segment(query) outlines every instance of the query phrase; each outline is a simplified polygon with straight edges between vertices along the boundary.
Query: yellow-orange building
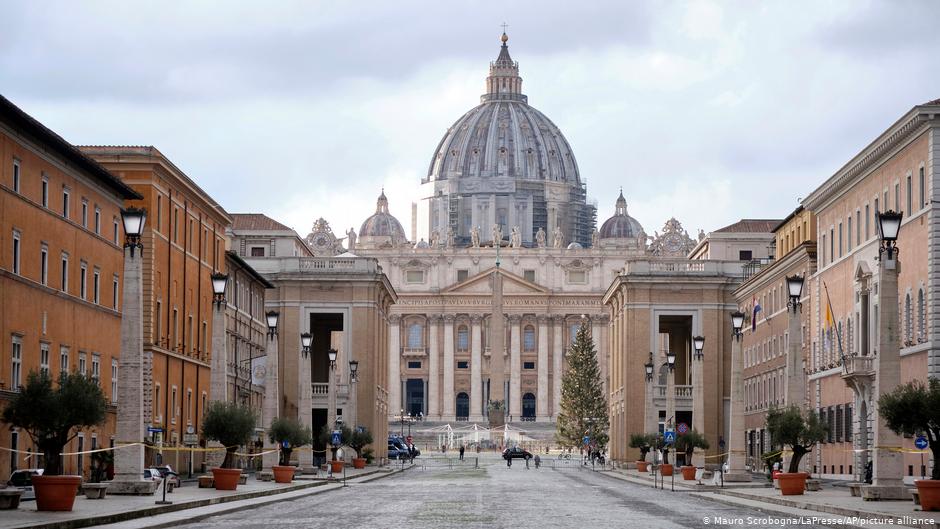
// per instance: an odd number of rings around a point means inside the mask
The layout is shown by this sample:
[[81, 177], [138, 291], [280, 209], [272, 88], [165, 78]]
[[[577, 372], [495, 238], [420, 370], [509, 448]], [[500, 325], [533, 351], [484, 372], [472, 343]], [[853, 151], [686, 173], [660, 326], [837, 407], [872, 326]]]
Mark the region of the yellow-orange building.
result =
[[[150, 356], [152, 370], [145, 369], [145, 416], [155, 430], [152, 440], [165, 446], [180, 446], [187, 431], [199, 432], [209, 392], [211, 349], [213, 297], [210, 275], [217, 271], [225, 271], [226, 230], [232, 219], [215, 201], [178, 167], [153, 146], [83, 146], [82, 151], [99, 162], [144, 198], [128, 204], [146, 208], [148, 214], [142, 241], [144, 246], [143, 277], [144, 358]], [[186, 469], [190, 462], [188, 453], [170, 452], [162, 459], [179, 469]], [[195, 466], [201, 462], [197, 454]]]
[[[124, 200], [141, 199], [141, 195], [87, 156], [4, 98], [0, 97], [0, 280], [0, 409], [14, 396], [31, 371], [77, 371], [97, 377], [109, 403], [106, 423], [83, 431], [66, 448], [67, 453], [109, 446], [113, 440], [117, 394], [117, 375], [120, 346], [120, 307], [123, 266], [123, 235], [119, 219]], [[15, 450], [30, 450], [32, 444], [26, 432], [4, 425], [0, 429], [0, 447]], [[12, 469], [40, 467], [41, 461], [25, 459], [23, 455], [4, 451], [0, 452], [0, 474], [5, 480]], [[90, 458], [86, 456], [65, 457], [65, 472], [88, 475]]]

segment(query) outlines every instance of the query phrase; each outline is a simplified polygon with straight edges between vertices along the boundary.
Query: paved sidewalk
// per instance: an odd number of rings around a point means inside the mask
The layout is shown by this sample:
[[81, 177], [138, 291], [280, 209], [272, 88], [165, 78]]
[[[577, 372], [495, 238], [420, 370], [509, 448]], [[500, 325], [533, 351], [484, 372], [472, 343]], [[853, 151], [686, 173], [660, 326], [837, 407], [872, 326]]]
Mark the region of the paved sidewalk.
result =
[[[167, 501], [173, 501], [172, 505], [156, 505], [155, 502], [162, 499], [162, 490], [153, 496], [108, 496], [102, 500], [88, 500], [83, 495], [76, 498], [72, 512], [40, 512], [36, 510], [34, 501], [21, 502], [19, 509], [1, 512], [0, 517], [0, 529], [38, 528], [45, 529], [58, 529], [84, 527], [125, 522], [114, 526], [126, 527], [161, 526], [157, 524], [177, 525], [182, 520], [193, 520], [201, 512], [206, 516], [242, 509], [248, 506], [280, 501], [342, 487], [342, 474], [337, 475], [335, 480], [327, 480], [323, 471], [319, 477], [309, 476], [300, 476], [291, 484], [280, 484], [258, 481], [252, 476], [245, 485], [239, 485], [237, 491], [217, 491], [213, 489], [201, 488], [189, 483], [167, 494]], [[348, 469], [346, 476], [350, 482], [375, 479], [402, 471], [394, 467], [370, 467], [363, 470]], [[146, 523], [140, 518], [147, 518]]]
[[[683, 479], [681, 473], [677, 471], [673, 477], [656, 476], [657, 485], [669, 490], [673, 487], [677, 490], [690, 491], [704, 491], [716, 489], [721, 487], [721, 482], [716, 472], [716, 480], [688, 481]], [[641, 473], [634, 469], [600, 470], [608, 476], [642, 485], [653, 486], [654, 478], [651, 472]], [[724, 482], [724, 488], [760, 489], [767, 486], [767, 482], [763, 480], [748, 482]]]

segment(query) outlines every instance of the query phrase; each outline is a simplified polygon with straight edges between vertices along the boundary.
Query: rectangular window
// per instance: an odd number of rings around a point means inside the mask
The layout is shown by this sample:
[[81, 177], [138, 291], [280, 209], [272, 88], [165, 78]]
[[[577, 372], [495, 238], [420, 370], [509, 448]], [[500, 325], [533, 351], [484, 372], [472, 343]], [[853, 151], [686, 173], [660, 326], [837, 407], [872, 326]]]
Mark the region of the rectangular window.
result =
[[20, 251], [21, 247], [20, 232], [15, 230], [13, 232], [12, 261], [12, 269], [13, 273], [19, 275], [20, 273]]
[[405, 273], [405, 278], [407, 283], [424, 283], [424, 270], [407, 270]]
[[88, 224], [87, 223], [88, 203], [86, 199], [82, 199], [81, 206], [81, 223], [82, 227], [87, 228]]
[[101, 211], [99, 207], [95, 207], [94, 212], [94, 227], [95, 233], [100, 235], [101, 225], [100, 219], [101, 215]]
[[909, 216], [913, 214], [913, 196], [912, 179], [911, 175], [907, 175], [906, 180], [906, 214]]
[[116, 403], [118, 399], [118, 362], [116, 359], [112, 359], [111, 364], [111, 402]]
[[524, 279], [530, 282], [535, 282], [536, 280], [536, 271], [533, 269], [526, 269], [528, 270], [524, 270], [524, 276], [523, 274]]
[[570, 270], [567, 275], [568, 275], [568, 282], [572, 284], [583, 284], [587, 282], [586, 271]]
[[114, 275], [112, 281], [112, 308], [116, 311], [118, 308], [119, 283], [119, 277], [116, 275]]
[[158, 194], [157, 198], [156, 215], [156, 220], [155, 225], [156, 231], [160, 232], [162, 224], [161, 220], [162, 214], [162, 196]]
[[835, 235], [834, 230], [835, 229], [831, 228], [829, 234], [829, 240], [830, 238], [829, 245], [830, 243], [829, 250], [830, 262], [834, 261], [836, 257], [835, 250]]
[[456, 279], [457, 277], [457, 282], [461, 282], [466, 281], [469, 275], [469, 270], [465, 269], [458, 269]]
[[12, 338], [11, 365], [11, 391], [19, 391], [22, 382], [21, 378], [22, 360], [22, 337], [15, 335]]
[[457, 361], [457, 369], [468, 369], [469, 367], [469, 362], [467, 361]]
[[187, 390], [186, 405], [186, 412], [185, 417], [188, 425], [192, 423], [192, 389], [188, 388]]
[[63, 189], [62, 206], [62, 216], [67, 219], [69, 218], [70, 214], [70, 193], [68, 189]]
[[523, 334], [523, 349], [526, 351], [535, 351], [536, 344], [535, 329], [529, 326], [524, 329]]
[[926, 207], [927, 205], [926, 201], [925, 172], [925, 168], [920, 166], [919, 173], [919, 201], [920, 207]]
[[80, 374], [84, 376], [87, 375], [87, 353], [79, 351], [79, 360], [78, 369]]
[[41, 253], [40, 258], [41, 258], [40, 265], [40, 280], [42, 285], [48, 285], [48, 248], [44, 245], [42, 245], [40, 253]]
[[857, 246], [861, 244], [861, 214], [858, 209], [856, 212], [856, 240], [855, 245]]
[[872, 219], [870, 213], [870, 207], [867, 203], [865, 206], [865, 240], [867, 241], [870, 237], [870, 228]]
[[60, 347], [60, 373], [66, 373], [70, 370], [69, 359], [69, 348], [64, 346]]
[[459, 326], [457, 333], [457, 350], [462, 352], [469, 351], [469, 337], [468, 330], [466, 326]]
[[523, 362], [523, 369], [526, 370], [534, 370], [535, 368], [535, 362], [533, 361], [525, 361], [527, 362]]
[[67, 292], [68, 288], [68, 254], [63, 253], [61, 257], [61, 292]]
[[170, 333], [171, 332], [172, 339], [169, 346], [169, 349], [177, 349], [181, 345], [178, 341], [178, 311], [175, 307], [172, 312], [172, 317]]
[[252, 246], [250, 255], [253, 257], [264, 257], [265, 255], [265, 248], [263, 247], [253, 247]]
[[82, 300], [86, 299], [87, 295], [87, 265], [85, 262], [81, 262], [80, 267], [80, 296]]
[[14, 158], [13, 163], [13, 190], [16, 194], [20, 192], [20, 161]]
[[173, 214], [173, 241], [174, 243], [178, 242], [178, 209], [174, 207]]
[[843, 224], [840, 222], [838, 226], [838, 237], [839, 243], [838, 245], [839, 255], [840, 259], [843, 255]]
[[172, 385], [171, 392], [171, 405], [168, 411], [172, 424], [176, 424], [177, 420], [178, 411], [177, 406], [177, 387]]
[[158, 382], [154, 387], [154, 396], [152, 409], [153, 419], [153, 423], [162, 423], [162, 415], [159, 414], [159, 408], [161, 401], [161, 387]]
[[752, 258], [752, 251], [750, 250], [743, 250], [739, 251], [739, 260], [744, 261], [750, 261]]
[[407, 366], [410, 369], [420, 369], [423, 362], [419, 361], [408, 361]]
[[113, 240], [114, 244], [118, 244], [119, 234], [119, 226], [118, 219], [114, 217], [113, 222]]
[[48, 207], [48, 199], [49, 193], [48, 195], [49, 185], [48, 179], [44, 174], [42, 178], [41, 199], [41, 203], [43, 207]]
[[95, 268], [93, 272], [93, 300], [95, 304], [100, 304], [100, 269]]
[[900, 211], [901, 207], [901, 195], [900, 182], [895, 185], [895, 201], [894, 203], [896, 211]]
[[92, 377], [96, 383], [96, 384], [100, 385], [100, 353], [92, 353]]
[[826, 265], [826, 261], [827, 255], [826, 251], [827, 245], [827, 236], [823, 234], [821, 244], [822, 264], [824, 266]]
[[191, 353], [194, 351], [196, 343], [194, 339], [194, 333], [193, 335], [194, 327], [193, 322], [194, 324], [193, 316], [190, 314], [188, 318], [187, 337], [186, 339], [187, 343], [187, 348]]
[[50, 370], [49, 361], [50, 363], [50, 347], [48, 343], [40, 343], [40, 372], [45, 374], [49, 374]]
[[850, 215], [847, 220], [846, 243], [846, 247], [848, 252], [850, 252], [852, 248], [852, 219]]

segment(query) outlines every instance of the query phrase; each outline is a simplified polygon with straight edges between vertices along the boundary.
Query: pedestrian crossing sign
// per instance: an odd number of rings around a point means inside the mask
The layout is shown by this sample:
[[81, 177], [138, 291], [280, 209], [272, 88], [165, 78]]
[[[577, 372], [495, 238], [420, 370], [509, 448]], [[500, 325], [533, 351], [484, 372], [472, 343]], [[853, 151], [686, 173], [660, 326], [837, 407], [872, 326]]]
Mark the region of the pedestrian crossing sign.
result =
[[666, 430], [664, 433], [664, 442], [667, 444], [673, 444], [675, 441], [675, 432], [671, 430]]

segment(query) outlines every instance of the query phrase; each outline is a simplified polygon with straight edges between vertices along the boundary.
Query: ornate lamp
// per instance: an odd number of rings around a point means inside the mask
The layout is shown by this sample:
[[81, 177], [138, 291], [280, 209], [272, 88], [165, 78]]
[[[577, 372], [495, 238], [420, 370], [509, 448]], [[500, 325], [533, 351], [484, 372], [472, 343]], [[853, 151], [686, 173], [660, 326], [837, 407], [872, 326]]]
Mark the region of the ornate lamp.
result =
[[670, 371], [673, 371], [675, 368], [676, 356], [675, 352], [671, 351], [667, 351], [666, 356], [667, 364]]
[[310, 351], [310, 347], [312, 343], [312, 335], [307, 332], [301, 333], [302, 352], [304, 359], [308, 358], [309, 353]]
[[268, 335], [271, 339], [276, 335], [279, 313], [275, 311], [268, 311], [266, 314], [266, 320], [268, 328]]
[[653, 375], [654, 365], [653, 358], [653, 354], [654, 353], [650, 352], [648, 361], [644, 364], [646, 379], [648, 382], [652, 381]]
[[220, 306], [226, 302], [225, 293], [227, 283], [228, 275], [220, 272], [216, 272], [210, 275], [211, 279], [213, 292], [213, 300], [217, 307], [222, 307]]
[[797, 308], [801, 305], [800, 301], [804, 282], [803, 276], [799, 275], [795, 275], [793, 276], [786, 276], [786, 281], [789, 297], [789, 301], [788, 306], [795, 312]]
[[129, 207], [121, 210], [121, 214], [125, 235], [125, 241], [124, 248], [131, 248], [132, 257], [136, 248], [142, 249], [141, 236], [146, 218], [146, 210], [142, 208]]
[[893, 260], [896, 252], [896, 243], [898, 236], [902, 218], [902, 213], [890, 210], [878, 214], [878, 223], [879, 237], [881, 241], [881, 246], [878, 254], [886, 252], [888, 260]]
[[702, 360], [703, 356], [703, 352], [705, 340], [705, 338], [701, 336], [696, 336], [692, 338], [693, 342], [694, 352], [696, 360]]
[[337, 357], [338, 351], [332, 348], [328, 350], [328, 356], [330, 363], [331, 368], [335, 367], [335, 362]]
[[739, 311], [736, 311], [731, 313], [733, 336], [737, 337], [741, 337], [741, 332], [744, 324], [744, 320], [745, 316], [743, 312]]

